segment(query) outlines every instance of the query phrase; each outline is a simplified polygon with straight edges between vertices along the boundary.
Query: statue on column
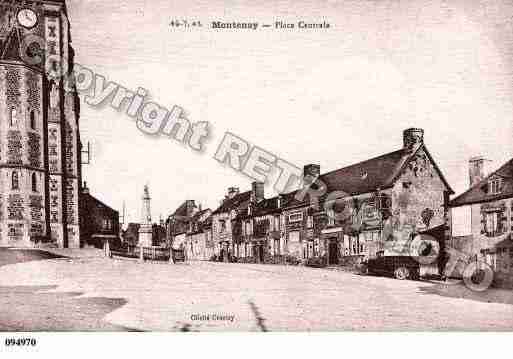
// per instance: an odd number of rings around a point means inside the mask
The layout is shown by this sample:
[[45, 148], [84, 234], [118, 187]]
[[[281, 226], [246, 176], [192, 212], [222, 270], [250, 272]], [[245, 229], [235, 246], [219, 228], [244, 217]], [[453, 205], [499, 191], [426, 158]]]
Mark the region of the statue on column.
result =
[[150, 247], [153, 245], [152, 234], [151, 211], [150, 203], [151, 199], [149, 193], [149, 189], [148, 185], [144, 185], [144, 191], [142, 199], [143, 201], [142, 210], [142, 214], [141, 223], [139, 229], [139, 245], [143, 247]]

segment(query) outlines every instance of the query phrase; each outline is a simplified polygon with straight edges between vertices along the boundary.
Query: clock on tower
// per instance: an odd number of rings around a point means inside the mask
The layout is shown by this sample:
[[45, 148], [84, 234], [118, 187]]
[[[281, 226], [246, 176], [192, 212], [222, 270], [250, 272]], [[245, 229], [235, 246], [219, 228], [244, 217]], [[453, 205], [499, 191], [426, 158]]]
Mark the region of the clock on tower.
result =
[[30, 29], [36, 26], [38, 21], [38, 17], [36, 13], [36, 12], [31, 9], [27, 8], [22, 8], [24, 9], [19, 10], [17, 16], [18, 23], [23, 27], [29, 29]]

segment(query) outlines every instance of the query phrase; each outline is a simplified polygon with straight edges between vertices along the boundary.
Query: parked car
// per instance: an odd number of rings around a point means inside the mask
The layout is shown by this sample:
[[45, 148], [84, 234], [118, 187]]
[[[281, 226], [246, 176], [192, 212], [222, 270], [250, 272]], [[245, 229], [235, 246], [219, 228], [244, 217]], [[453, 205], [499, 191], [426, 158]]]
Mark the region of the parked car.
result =
[[181, 249], [174, 249], [173, 247], [172, 253], [174, 262], [185, 262], [185, 250]]
[[323, 268], [327, 266], [327, 261], [325, 255], [324, 257], [320, 257], [310, 258], [306, 261], [305, 266], [307, 266], [317, 268]]
[[418, 279], [420, 275], [420, 264], [413, 256], [381, 256], [381, 257], [370, 259], [363, 263], [362, 270], [365, 274], [392, 276], [399, 280], [411, 279]]

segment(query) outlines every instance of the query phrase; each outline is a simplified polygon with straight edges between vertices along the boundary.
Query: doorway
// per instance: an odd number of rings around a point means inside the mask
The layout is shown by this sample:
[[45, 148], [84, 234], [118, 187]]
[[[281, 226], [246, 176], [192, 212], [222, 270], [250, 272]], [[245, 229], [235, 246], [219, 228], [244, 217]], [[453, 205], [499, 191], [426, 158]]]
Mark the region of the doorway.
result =
[[338, 263], [338, 245], [336, 240], [331, 240], [329, 241], [328, 254], [328, 264], [331, 265], [337, 265]]
[[258, 259], [259, 263], [263, 263], [264, 261], [264, 246], [262, 245], [258, 245]]
[[313, 258], [315, 257], [314, 248], [314, 242], [313, 240], [309, 240], [307, 243], [307, 258]]

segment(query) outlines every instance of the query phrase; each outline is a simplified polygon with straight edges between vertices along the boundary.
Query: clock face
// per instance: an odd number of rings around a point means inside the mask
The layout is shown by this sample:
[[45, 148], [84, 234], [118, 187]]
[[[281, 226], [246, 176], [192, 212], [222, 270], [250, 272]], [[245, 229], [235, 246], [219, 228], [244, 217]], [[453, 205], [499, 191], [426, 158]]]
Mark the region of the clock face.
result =
[[20, 25], [26, 28], [32, 28], [36, 25], [38, 20], [37, 15], [33, 10], [29, 9], [21, 9], [18, 13], [17, 18]]

